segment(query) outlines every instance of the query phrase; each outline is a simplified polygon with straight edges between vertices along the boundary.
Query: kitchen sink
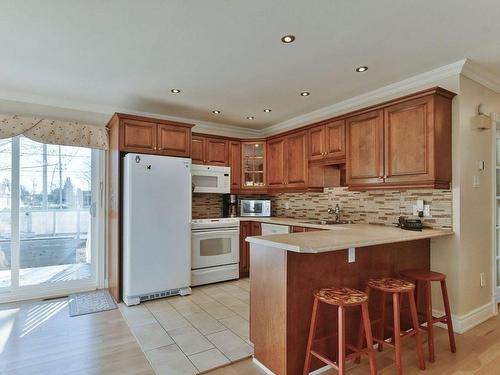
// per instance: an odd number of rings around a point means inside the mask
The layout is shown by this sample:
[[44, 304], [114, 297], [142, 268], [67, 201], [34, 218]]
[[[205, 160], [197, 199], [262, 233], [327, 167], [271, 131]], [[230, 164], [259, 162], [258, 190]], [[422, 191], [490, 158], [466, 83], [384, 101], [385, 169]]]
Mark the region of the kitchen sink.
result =
[[341, 221], [329, 220], [311, 220], [307, 221], [302, 221], [301, 223], [309, 224], [322, 225], [326, 225], [345, 224], [352, 224], [352, 221], [340, 220]]

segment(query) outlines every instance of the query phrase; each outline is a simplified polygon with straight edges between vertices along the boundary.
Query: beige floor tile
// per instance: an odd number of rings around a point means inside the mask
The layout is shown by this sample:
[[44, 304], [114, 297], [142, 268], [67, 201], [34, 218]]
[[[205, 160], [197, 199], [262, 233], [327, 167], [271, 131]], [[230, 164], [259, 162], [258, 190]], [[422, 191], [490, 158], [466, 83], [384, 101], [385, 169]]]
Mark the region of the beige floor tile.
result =
[[247, 320], [249, 320], [249, 304], [246, 303], [239, 300], [232, 305], [227, 307], [236, 313], [240, 316]]
[[184, 297], [183, 299], [175, 300], [170, 302], [170, 303], [174, 308], [176, 310], [184, 316], [196, 313], [203, 312], [202, 308], [200, 306], [193, 302], [189, 299], [191, 297]]
[[[203, 311], [204, 312], [194, 313], [184, 317], [197, 329], [204, 335], [205, 335], [221, 331], [226, 329], [226, 327], [218, 321], [210, 316], [209, 314]], [[248, 321], [247, 324], [248, 327]]]
[[152, 301], [145, 303], [145, 305], [152, 313], [162, 311], [173, 310], [173, 306], [169, 303], [168, 298], [164, 298], [166, 299], [163, 299]]
[[232, 361], [236, 361], [250, 356], [253, 354], [253, 348], [238, 336], [234, 333], [229, 330], [216, 333], [207, 336], [208, 339], [228, 358]]
[[196, 291], [195, 290], [191, 296], [190, 295], [190, 300], [197, 304], [202, 303], [212, 302], [215, 301], [214, 299], [210, 297], [202, 291], [200, 290]]
[[187, 327], [191, 326], [189, 322], [178, 312], [174, 310], [168, 310], [164, 311], [158, 311], [154, 313], [154, 315], [163, 328], [167, 331], [183, 327]]
[[123, 303], [119, 305], [119, 308], [127, 322], [130, 327], [141, 325], [148, 324], [156, 322], [155, 318], [152, 314], [146, 307], [145, 305], [140, 305], [128, 307]]
[[218, 367], [226, 365], [230, 363], [229, 359], [224, 356], [220, 351], [214, 348], [210, 350], [189, 356], [189, 358], [196, 368], [201, 372], [217, 368]]
[[249, 338], [249, 322], [238, 315], [227, 318], [221, 319], [219, 320], [222, 324], [240, 337], [245, 340]]
[[236, 313], [223, 305], [216, 301], [212, 301], [214, 302], [200, 303], [200, 305], [204, 311], [210, 314], [213, 318], [218, 319], [234, 316]]
[[145, 353], [148, 359], [156, 373], [156, 375], [193, 375], [198, 373], [198, 371], [184, 353], [174, 344], [168, 346], [151, 350]]
[[157, 348], [173, 344], [174, 342], [158, 322], [148, 324], [131, 327], [131, 330], [134, 335], [139, 343], [143, 351], [146, 351]]
[[210, 342], [193, 327], [184, 327], [167, 331], [169, 335], [186, 355], [192, 355], [200, 352], [205, 351], [214, 347]]

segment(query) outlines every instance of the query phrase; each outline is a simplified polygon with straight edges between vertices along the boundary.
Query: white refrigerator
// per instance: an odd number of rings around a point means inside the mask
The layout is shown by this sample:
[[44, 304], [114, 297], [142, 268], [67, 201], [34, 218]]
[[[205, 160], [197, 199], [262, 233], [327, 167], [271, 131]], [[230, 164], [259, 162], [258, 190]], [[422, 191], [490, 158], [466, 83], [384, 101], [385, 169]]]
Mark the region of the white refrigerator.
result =
[[134, 305], [144, 301], [178, 294], [183, 295], [190, 294], [191, 270], [191, 159], [138, 154], [127, 154], [123, 161], [124, 180], [123, 184], [123, 300], [128, 305]]

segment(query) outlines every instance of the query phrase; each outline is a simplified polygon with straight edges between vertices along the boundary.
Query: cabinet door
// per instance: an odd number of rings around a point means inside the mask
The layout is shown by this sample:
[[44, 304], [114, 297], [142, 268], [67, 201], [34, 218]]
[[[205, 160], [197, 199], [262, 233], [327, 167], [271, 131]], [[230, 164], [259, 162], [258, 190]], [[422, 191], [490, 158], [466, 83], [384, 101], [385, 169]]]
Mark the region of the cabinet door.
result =
[[192, 163], [195, 164], [204, 164], [205, 162], [204, 156], [205, 154], [205, 138], [201, 136], [194, 135], [192, 136], [191, 147], [191, 153]]
[[309, 154], [308, 159], [312, 161], [315, 160], [322, 160], [325, 156], [325, 128], [324, 124], [319, 126], [315, 127], [308, 130]]
[[120, 147], [120, 151], [136, 152], [155, 153], [157, 148], [157, 124], [150, 122], [126, 119], [121, 121]]
[[246, 237], [250, 236], [250, 222], [240, 222], [240, 243], [239, 250], [240, 256], [239, 271], [240, 277], [244, 277], [249, 275], [249, 243], [245, 241]]
[[285, 155], [286, 140], [283, 136], [282, 138], [273, 139], [267, 142], [267, 181], [269, 189], [276, 188], [281, 188], [285, 187], [286, 182], [286, 178], [285, 173], [287, 160], [286, 162]]
[[307, 161], [307, 131], [301, 131], [287, 136], [286, 141], [285, 155], [286, 161], [286, 186], [290, 188], [304, 187], [307, 183], [308, 162]]
[[349, 118], [346, 120], [347, 176], [346, 175], [348, 186], [379, 184], [384, 182], [383, 163], [383, 114], [382, 110], [377, 110]]
[[191, 139], [191, 129], [187, 127], [167, 124], [158, 124], [158, 152], [162, 154], [171, 156], [188, 157], [190, 156]]
[[236, 189], [234, 190], [240, 189], [241, 185], [241, 143], [238, 141], [229, 141], [229, 165], [231, 169], [231, 190]]
[[325, 125], [325, 153], [326, 158], [339, 159], [345, 158], [346, 153], [345, 146], [345, 120], [340, 120]]
[[261, 223], [259, 222], [251, 222], [251, 236], [259, 236], [262, 234], [261, 227]]
[[432, 140], [433, 124], [433, 97], [422, 97], [385, 108], [384, 113], [384, 135], [385, 183], [407, 183], [430, 180], [434, 179], [433, 172], [434, 149]]
[[304, 231], [306, 231], [306, 227], [296, 226], [292, 226], [292, 233], [306, 232]]
[[205, 154], [205, 163], [210, 165], [223, 166], [228, 166], [228, 141], [224, 139], [214, 138], [210, 138], [206, 137]]

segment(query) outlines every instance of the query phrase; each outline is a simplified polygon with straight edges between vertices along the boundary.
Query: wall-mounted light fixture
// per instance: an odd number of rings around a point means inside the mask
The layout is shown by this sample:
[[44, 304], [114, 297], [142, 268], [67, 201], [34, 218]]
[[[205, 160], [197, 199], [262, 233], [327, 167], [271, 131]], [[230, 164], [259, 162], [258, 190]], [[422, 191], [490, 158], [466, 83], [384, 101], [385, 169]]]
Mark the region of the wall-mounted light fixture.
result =
[[472, 117], [471, 121], [472, 127], [475, 130], [486, 130], [491, 128], [494, 121], [493, 120], [491, 116], [486, 114], [486, 109], [484, 105], [485, 104], [479, 104], [477, 110], [477, 115], [473, 117]]

